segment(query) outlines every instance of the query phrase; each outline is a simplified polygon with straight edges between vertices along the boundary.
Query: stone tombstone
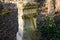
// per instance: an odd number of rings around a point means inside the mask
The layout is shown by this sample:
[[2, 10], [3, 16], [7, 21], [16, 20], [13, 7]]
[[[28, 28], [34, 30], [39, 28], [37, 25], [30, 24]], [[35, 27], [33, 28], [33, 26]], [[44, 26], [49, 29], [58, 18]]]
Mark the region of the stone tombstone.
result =
[[[24, 22], [24, 29], [23, 40], [33, 40], [34, 38], [33, 37], [35, 36], [32, 36], [34, 29], [35, 31], [36, 25], [36, 19], [38, 6], [38, 3], [28, 3], [24, 6], [23, 13], [23, 17], [22, 15]], [[36, 7], [36, 5], [37, 5], [37, 6]]]

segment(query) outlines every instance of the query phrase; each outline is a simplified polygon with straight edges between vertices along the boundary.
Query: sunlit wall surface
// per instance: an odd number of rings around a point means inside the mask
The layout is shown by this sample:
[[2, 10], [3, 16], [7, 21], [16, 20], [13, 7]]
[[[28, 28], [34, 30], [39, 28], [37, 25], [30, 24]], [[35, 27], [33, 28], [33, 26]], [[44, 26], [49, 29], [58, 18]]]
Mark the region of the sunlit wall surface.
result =
[[60, 10], [60, 0], [56, 0], [55, 3], [56, 1], [55, 7], [56, 5], [56, 10], [55, 8], [56, 11]]

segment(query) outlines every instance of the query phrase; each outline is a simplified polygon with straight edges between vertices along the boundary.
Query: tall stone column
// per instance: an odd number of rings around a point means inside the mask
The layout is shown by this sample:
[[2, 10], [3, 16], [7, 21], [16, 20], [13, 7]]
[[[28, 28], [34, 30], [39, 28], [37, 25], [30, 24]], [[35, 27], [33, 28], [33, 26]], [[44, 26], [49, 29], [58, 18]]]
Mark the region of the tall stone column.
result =
[[23, 29], [24, 23], [22, 18], [23, 12], [23, 6], [22, 5], [24, 4], [17, 3], [18, 11], [18, 24], [19, 24], [18, 28], [17, 39], [18, 40], [22, 40], [23, 38]]

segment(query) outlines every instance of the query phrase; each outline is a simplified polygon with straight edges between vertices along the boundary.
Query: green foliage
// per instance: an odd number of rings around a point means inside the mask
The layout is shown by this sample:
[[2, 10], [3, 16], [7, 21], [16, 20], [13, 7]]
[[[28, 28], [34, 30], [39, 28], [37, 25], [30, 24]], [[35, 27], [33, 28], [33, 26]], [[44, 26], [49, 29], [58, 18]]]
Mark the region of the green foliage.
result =
[[23, 5], [24, 9], [34, 9], [38, 8], [39, 3], [34, 3], [36, 4], [30, 3], [25, 4], [27, 5]]
[[54, 17], [53, 15], [49, 15], [45, 17], [45, 21], [43, 23], [41, 20], [39, 30], [41, 32], [40, 36], [41, 34], [41, 39], [39, 40], [60, 40], [59, 36], [60, 38], [60, 29], [59, 31], [60, 27], [60, 24], [58, 25], [55, 24]]
[[1, 11], [2, 15], [9, 13], [7, 12], [9, 12], [7, 8], [2, 9], [2, 13]]
[[9, 12], [8, 8], [3, 6], [4, 3], [0, 1], [0, 15], [4, 15], [8, 13]]
[[9, 12], [8, 8], [4, 7], [3, 6], [1, 2], [0, 6], [1, 4], [0, 9], [0, 15], [4, 15], [8, 13]]

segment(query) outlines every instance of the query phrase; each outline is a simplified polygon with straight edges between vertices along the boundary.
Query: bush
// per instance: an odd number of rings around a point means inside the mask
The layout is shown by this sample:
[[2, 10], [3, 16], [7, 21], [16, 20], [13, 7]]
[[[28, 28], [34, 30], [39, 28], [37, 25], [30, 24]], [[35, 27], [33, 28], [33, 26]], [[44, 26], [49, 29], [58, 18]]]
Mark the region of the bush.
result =
[[[60, 40], [60, 23], [58, 26], [55, 22], [56, 19], [53, 18], [56, 16], [52, 15], [47, 15], [49, 16], [45, 16], [45, 21], [43, 23], [41, 20], [40, 25], [40, 26], [38, 30], [40, 31], [38, 32], [41, 32], [40, 36], [41, 34], [41, 39], [39, 40]], [[59, 22], [59, 21], [58, 20], [58, 22]]]

